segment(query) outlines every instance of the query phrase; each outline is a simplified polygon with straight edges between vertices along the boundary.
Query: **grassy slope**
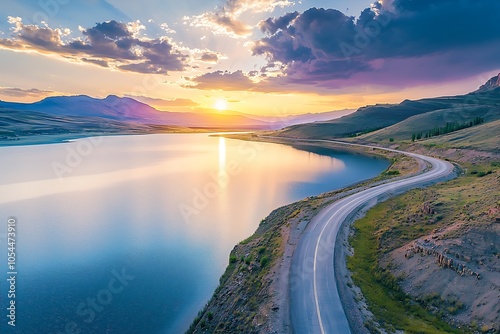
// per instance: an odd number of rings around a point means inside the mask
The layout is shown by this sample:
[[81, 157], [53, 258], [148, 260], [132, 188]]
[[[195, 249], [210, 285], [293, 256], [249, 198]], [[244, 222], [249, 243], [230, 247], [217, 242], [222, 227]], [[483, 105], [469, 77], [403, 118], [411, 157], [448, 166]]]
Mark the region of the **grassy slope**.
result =
[[[365, 140], [383, 140], [392, 137], [400, 139], [411, 138], [411, 133], [417, 131], [412, 126], [424, 130], [430, 130], [435, 126], [444, 125], [448, 122], [457, 121], [461, 122], [470, 121], [475, 117], [484, 115], [487, 122], [499, 119], [500, 97], [500, 87], [495, 90], [479, 94], [475, 93], [452, 97], [431, 98], [414, 101], [406, 100], [399, 104], [376, 105], [359, 108], [357, 112], [331, 121], [298, 125], [286, 128], [276, 133], [278, 135], [299, 138], [339, 138], [353, 135], [373, 132], [379, 129], [390, 127], [384, 130], [379, 131], [372, 136], [365, 136]], [[399, 122], [398, 126], [393, 126]]]
[[144, 125], [133, 125], [122, 122], [96, 117], [71, 117], [57, 116], [36, 112], [20, 111], [0, 108], [0, 137], [15, 137], [35, 135], [45, 135], [69, 133], [104, 132], [112, 133], [119, 132], [144, 131], [149, 128]]
[[[496, 205], [495, 189], [491, 189], [491, 184], [498, 183], [499, 166], [494, 164], [490, 166], [468, 166], [470, 171], [466, 176], [440, 185], [425, 189], [418, 189], [380, 204], [371, 209], [364, 218], [354, 222], [355, 233], [350, 242], [354, 249], [354, 255], [348, 259], [348, 266], [351, 271], [355, 284], [360, 287], [368, 303], [369, 307], [383, 327], [390, 330], [399, 329], [409, 333], [442, 333], [452, 331], [438, 318], [444, 316], [452, 316], [457, 312], [467, 312], [466, 308], [470, 309], [473, 305], [468, 305], [457, 310], [457, 301], [454, 305], [444, 296], [438, 296], [440, 302], [434, 305], [438, 309], [433, 310], [439, 317], [430, 314], [423, 307], [430, 307], [428, 298], [415, 299], [403, 293], [399, 287], [398, 282], [379, 262], [384, 255], [420, 237], [425, 236], [437, 229], [448, 226], [459, 221], [465, 206], [470, 211], [469, 215], [476, 217], [469, 227], [476, 229], [475, 233], [482, 228], [489, 232], [490, 219], [483, 214]], [[420, 217], [422, 202], [428, 202], [437, 208], [435, 223], [431, 224], [426, 223], [431, 217]], [[493, 171], [484, 177], [478, 177], [477, 172]], [[409, 216], [415, 218], [408, 220]]]
[[424, 132], [430, 130], [435, 126], [445, 126], [447, 122], [465, 123], [471, 121], [476, 117], [480, 117], [484, 118], [485, 122], [490, 122], [500, 120], [500, 106], [462, 106], [439, 110], [419, 115], [413, 116], [401, 122], [389, 127], [367, 134], [359, 136], [357, 139], [375, 142], [383, 141], [387, 141], [391, 138], [398, 140], [410, 140], [413, 133]]
[[417, 101], [404, 101], [400, 104], [394, 105], [378, 105], [365, 107], [361, 108], [356, 112], [338, 119], [327, 122], [312, 123], [294, 126], [285, 129], [280, 132], [281, 135], [286, 136], [302, 138], [322, 138], [343, 137], [354, 133], [371, 130], [371, 131], [392, 125], [412, 116], [438, 109], [449, 108], [452, 102], [445, 98], [437, 99], [428, 99]]
[[421, 141], [422, 144], [427, 145], [436, 145], [445, 148], [451, 148], [474, 149], [483, 151], [500, 152], [500, 137], [498, 134], [500, 127], [500, 120], [496, 120], [491, 122], [445, 135]]
[[[396, 330], [402, 330], [406, 333], [455, 333], [459, 332], [435, 316], [428, 313], [422, 306], [415, 303], [399, 288], [397, 280], [377, 264], [381, 242], [384, 230], [397, 228], [389, 224], [384, 224], [387, 218], [387, 203], [371, 209], [367, 216], [355, 222], [355, 236], [349, 241], [354, 250], [354, 256], [348, 259], [348, 267], [352, 274], [353, 281], [361, 290], [366, 300], [370, 310], [375, 316], [377, 321], [383, 328], [392, 332]], [[378, 332], [369, 321], [365, 326], [372, 332]], [[424, 231], [412, 233], [414, 238]], [[407, 237], [402, 230], [396, 234], [402, 234]]]

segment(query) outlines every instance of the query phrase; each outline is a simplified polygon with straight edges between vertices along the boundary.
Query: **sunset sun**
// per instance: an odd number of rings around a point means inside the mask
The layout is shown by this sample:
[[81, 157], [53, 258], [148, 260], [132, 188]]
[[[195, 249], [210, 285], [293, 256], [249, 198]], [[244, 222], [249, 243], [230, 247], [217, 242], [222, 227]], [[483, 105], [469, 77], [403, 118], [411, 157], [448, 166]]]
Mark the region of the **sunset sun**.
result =
[[227, 102], [226, 100], [221, 98], [216, 100], [214, 105], [215, 109], [220, 110], [218, 111], [223, 111], [227, 109]]

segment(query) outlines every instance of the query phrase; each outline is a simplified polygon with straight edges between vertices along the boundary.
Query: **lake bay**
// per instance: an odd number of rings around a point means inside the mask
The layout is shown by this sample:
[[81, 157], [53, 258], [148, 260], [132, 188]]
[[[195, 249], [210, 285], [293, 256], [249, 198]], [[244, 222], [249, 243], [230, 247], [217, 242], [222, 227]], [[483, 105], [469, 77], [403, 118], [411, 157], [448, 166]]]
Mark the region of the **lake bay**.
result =
[[[0, 231], [0, 247], [7, 252], [6, 231], [8, 218], [14, 217], [17, 225], [17, 242], [16, 331], [20, 333], [103, 333], [182, 333], [213, 293], [227, 264], [230, 250], [240, 241], [250, 236], [266, 216], [275, 208], [307, 197], [343, 187], [378, 175], [390, 164], [386, 160], [357, 154], [309, 147], [294, 148], [277, 144], [248, 142], [200, 134], [165, 134], [160, 135], [102, 137], [81, 139], [68, 143], [0, 148], [2, 171], [0, 175], [0, 216], [4, 222]], [[7, 259], [0, 262], [0, 270], [7, 275]], [[2, 309], [7, 309], [6, 298], [0, 298]], [[0, 324], [0, 332], [5, 332], [7, 328], [5, 321]]]

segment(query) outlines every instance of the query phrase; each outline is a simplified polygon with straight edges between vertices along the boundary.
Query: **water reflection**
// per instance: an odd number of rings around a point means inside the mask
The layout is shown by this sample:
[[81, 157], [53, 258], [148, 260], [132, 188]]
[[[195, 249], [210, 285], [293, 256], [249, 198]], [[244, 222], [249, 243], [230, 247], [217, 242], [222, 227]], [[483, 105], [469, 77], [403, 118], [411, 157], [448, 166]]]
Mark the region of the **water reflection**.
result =
[[[97, 148], [60, 181], [51, 167], [54, 161], [64, 162], [69, 148], [79, 143], [9, 148], [0, 148], [1, 161], [8, 161], [0, 175], [0, 212], [3, 217], [16, 216], [20, 227], [18, 243], [20, 281], [18, 302], [21, 306], [18, 328], [23, 333], [64, 333], [63, 324], [74, 320], [85, 333], [181, 333], [213, 292], [226, 265], [229, 252], [235, 244], [252, 234], [261, 219], [278, 206], [376, 175], [388, 165], [387, 161], [356, 155], [309, 148], [310, 152], [281, 145], [246, 142], [200, 135], [154, 135], [147, 136], [105, 137]], [[113, 269], [120, 270], [125, 267], [136, 279], [100, 313], [92, 323], [85, 323], [75, 310], [81, 302], [96, 295], [108, 281]], [[189, 222], [179, 208], [188, 208]], [[0, 261], [0, 270], [6, 272], [5, 263]], [[0, 322], [0, 332], [5, 332], [4, 324]]]
[[224, 171], [225, 171], [226, 163], [226, 147], [225, 138], [223, 137], [219, 137], [219, 172]]

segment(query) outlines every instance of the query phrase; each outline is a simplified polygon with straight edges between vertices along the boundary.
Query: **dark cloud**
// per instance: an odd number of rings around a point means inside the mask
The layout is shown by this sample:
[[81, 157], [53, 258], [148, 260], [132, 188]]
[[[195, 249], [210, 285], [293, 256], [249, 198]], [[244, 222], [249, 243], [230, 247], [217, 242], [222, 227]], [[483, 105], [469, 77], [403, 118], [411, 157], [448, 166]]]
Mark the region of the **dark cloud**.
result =
[[238, 91], [251, 90], [255, 87], [255, 83], [246, 75], [240, 70], [234, 72], [222, 71], [216, 71], [192, 78], [186, 78], [190, 83], [186, 88], [194, 88], [204, 90], [215, 90]]
[[212, 63], [217, 63], [219, 59], [217, 54], [213, 53], [203, 53], [200, 58], [201, 61]]
[[104, 60], [97, 59], [81, 58], [82, 61], [85, 62], [97, 65], [103, 67], [109, 67], [108, 64], [108, 62]]
[[[270, 64], [283, 64], [282, 76], [279, 80], [282, 84], [301, 83], [333, 88], [359, 84], [361, 79], [389, 85], [410, 85], [420, 83], [442, 81], [473, 75], [498, 68], [500, 53], [500, 25], [498, 21], [500, 10], [500, 0], [395, 0], [387, 6], [377, 2], [363, 11], [357, 20], [334, 9], [311, 8], [300, 14], [290, 13], [280, 18], [271, 18], [261, 22], [261, 29], [267, 36], [255, 42], [252, 50], [254, 55], [264, 55]], [[440, 78], [436, 79], [436, 73], [440, 73]]]
[[265, 20], [260, 22], [259, 27], [263, 33], [275, 34], [279, 29], [285, 29], [290, 23], [293, 20], [299, 15], [299, 12], [295, 11], [296, 12], [287, 13], [286, 15], [276, 18], [269, 18]]
[[119, 22], [113, 21], [98, 23], [93, 28], [82, 29], [83, 39], [67, 37], [70, 31], [23, 24], [20, 18], [11, 18], [9, 22], [15, 25], [13, 37], [0, 39], [0, 47], [18, 50], [34, 50], [44, 53], [54, 53], [65, 57], [95, 64], [104, 67], [113, 67], [128, 71], [143, 73], [159, 73], [164, 74], [170, 71], [179, 71], [184, 70], [189, 57], [177, 49], [175, 44], [168, 38], [164, 37], [153, 39], [138, 36], [138, 31], [137, 25], [129, 25]]
[[45, 97], [53, 93], [54, 93], [54, 91], [46, 90], [34, 89], [36, 88], [29, 89], [25, 89], [10, 87], [0, 87], [0, 95], [4, 96], [20, 98], [27, 97], [40, 98]]
[[[234, 72], [224, 71], [217, 71], [208, 73], [192, 78], [185, 78], [190, 84], [183, 86], [186, 88], [190, 88], [202, 90], [246, 91], [270, 93], [271, 92], [277, 93], [296, 92], [305, 92], [304, 86], [300, 86], [305, 82], [295, 82], [282, 77], [268, 77], [259, 73], [258, 71], [252, 71], [245, 73], [240, 70]], [[286, 88], [283, 84], [284, 81], [282, 80], [287, 80]]]

